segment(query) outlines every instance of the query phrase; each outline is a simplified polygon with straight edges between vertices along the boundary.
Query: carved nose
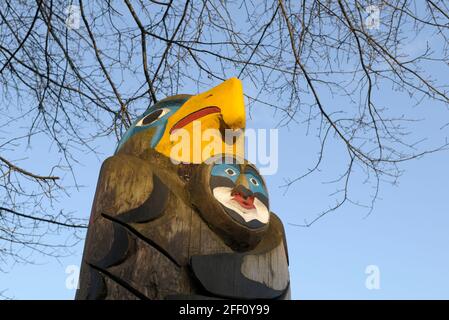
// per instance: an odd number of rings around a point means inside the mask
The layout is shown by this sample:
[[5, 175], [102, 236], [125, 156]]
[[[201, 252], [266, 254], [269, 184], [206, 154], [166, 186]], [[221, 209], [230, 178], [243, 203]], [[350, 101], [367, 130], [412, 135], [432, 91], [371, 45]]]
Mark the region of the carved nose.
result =
[[249, 209], [253, 209], [255, 208], [254, 203], [254, 196], [252, 192], [248, 189], [242, 185], [237, 185], [232, 191], [231, 193], [232, 199], [239, 203], [243, 208]]
[[238, 194], [244, 198], [245, 199], [249, 197], [253, 196], [253, 195], [252, 191], [248, 189], [244, 186], [240, 184], [237, 185], [237, 186], [233, 188], [232, 193], [232, 195]]

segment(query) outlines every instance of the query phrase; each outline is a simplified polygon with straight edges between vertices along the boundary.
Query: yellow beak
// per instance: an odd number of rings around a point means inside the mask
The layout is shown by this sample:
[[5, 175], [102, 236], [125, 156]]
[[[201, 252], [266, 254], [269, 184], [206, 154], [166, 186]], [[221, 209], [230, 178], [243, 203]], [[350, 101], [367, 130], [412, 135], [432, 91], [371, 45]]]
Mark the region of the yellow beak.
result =
[[203, 93], [193, 96], [177, 111], [168, 119], [164, 134], [156, 147], [157, 151], [177, 162], [192, 163], [201, 163], [213, 156], [225, 153], [240, 157], [244, 157], [244, 144], [245, 112], [242, 83], [238, 78], [232, 78]]

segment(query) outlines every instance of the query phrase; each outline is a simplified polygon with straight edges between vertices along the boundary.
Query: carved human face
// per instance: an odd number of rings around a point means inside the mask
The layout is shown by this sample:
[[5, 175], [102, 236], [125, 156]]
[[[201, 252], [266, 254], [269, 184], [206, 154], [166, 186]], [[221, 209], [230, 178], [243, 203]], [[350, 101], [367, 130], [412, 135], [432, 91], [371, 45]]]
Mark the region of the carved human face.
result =
[[209, 183], [213, 195], [230, 217], [239, 223], [251, 229], [257, 229], [265, 226], [269, 220], [269, 211], [268, 194], [263, 179], [252, 165], [247, 164], [239, 165], [231, 163], [218, 163], [213, 166], [211, 170]]
[[254, 166], [246, 161], [237, 161], [231, 156], [220, 156], [211, 160], [197, 168], [189, 184], [191, 199], [193, 205], [209, 226], [214, 229], [232, 248], [245, 250], [255, 246], [260, 240], [267, 228], [270, 220], [270, 215], [268, 193], [263, 179]]

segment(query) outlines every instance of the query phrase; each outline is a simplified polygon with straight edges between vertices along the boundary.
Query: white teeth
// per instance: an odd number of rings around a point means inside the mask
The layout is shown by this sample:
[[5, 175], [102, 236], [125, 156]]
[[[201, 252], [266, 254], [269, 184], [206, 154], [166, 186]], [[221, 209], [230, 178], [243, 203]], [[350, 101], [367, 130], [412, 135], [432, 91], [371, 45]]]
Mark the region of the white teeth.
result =
[[267, 208], [259, 199], [255, 198], [254, 203], [255, 208], [249, 209], [244, 208], [237, 203], [232, 197], [232, 188], [226, 187], [218, 187], [213, 189], [213, 193], [215, 198], [224, 206], [232, 210], [238, 214], [247, 222], [255, 219], [265, 224], [269, 222], [269, 213]]

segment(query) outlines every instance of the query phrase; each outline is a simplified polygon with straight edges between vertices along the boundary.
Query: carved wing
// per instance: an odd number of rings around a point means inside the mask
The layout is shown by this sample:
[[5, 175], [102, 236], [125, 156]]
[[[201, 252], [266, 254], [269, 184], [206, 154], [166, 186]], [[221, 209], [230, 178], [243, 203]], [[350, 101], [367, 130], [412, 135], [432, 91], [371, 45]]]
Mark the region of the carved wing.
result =
[[288, 296], [289, 281], [288, 270], [288, 256], [286, 248], [284, 231], [280, 220], [272, 213], [268, 231], [260, 243], [252, 251], [242, 252], [235, 252], [225, 244], [201, 218], [194, 208], [170, 191], [159, 179], [148, 162], [129, 155], [116, 155], [106, 160], [101, 169], [91, 215], [91, 219], [86, 241], [80, 278], [80, 287], [76, 295], [76, 299], [149, 299], [180, 298], [189, 299], [234, 298], [255, 299], [259, 298], [278, 299]]
[[266, 299], [289, 298], [289, 287], [288, 256], [284, 230], [281, 222], [276, 215], [271, 214], [270, 225], [269, 229], [263, 239], [256, 248], [248, 252], [223, 253], [208, 255], [200, 255], [192, 256], [191, 261], [193, 272], [206, 290], [214, 295], [228, 298], [249, 299]]
[[[80, 277], [80, 286], [75, 299], [98, 299], [119, 296], [123, 298], [144, 298], [141, 294], [130, 287], [121, 279], [110, 272], [111, 268], [120, 264], [129, 256], [135, 252], [138, 245], [136, 238], [129, 229], [127, 224], [131, 222], [145, 222], [157, 218], [162, 214], [167, 198], [167, 189], [153, 173], [150, 165], [141, 159], [127, 155], [116, 155], [104, 161], [100, 172], [86, 240]], [[107, 287], [110, 292], [105, 291]]]

